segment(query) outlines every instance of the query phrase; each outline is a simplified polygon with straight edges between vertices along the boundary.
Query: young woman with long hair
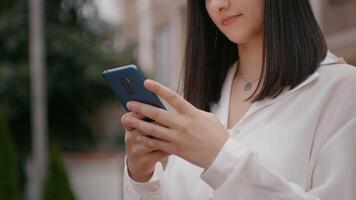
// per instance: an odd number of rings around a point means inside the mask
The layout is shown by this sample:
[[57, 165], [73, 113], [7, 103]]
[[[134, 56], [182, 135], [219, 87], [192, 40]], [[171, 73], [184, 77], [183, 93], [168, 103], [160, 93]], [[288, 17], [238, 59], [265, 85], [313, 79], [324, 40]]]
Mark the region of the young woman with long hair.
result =
[[[122, 123], [125, 128], [126, 158], [124, 180], [124, 199], [129, 200], [203, 200], [207, 199], [226, 200], [336, 200], [352, 200], [356, 199], [356, 148], [356, 69], [329, 52], [308, 0], [188, 0], [188, 26], [184, 73], [184, 92], [183, 96], [152, 80], [145, 81], [145, 87], [158, 95], [174, 108], [176, 112], [170, 112], [137, 102], [128, 102], [129, 112], [122, 117]], [[141, 119], [145, 116], [151, 118], [155, 122], [147, 122]], [[160, 161], [169, 158], [164, 170]]]

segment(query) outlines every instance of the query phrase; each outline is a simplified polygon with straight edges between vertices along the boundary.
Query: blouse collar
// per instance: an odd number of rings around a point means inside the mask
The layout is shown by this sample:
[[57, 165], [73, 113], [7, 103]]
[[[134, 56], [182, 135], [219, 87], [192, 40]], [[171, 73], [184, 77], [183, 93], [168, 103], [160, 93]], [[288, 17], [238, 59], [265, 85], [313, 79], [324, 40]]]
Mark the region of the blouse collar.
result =
[[[235, 63], [229, 69], [222, 88], [220, 101], [215, 104], [211, 106], [211, 111], [216, 114], [223, 126], [227, 129], [228, 114], [229, 108], [230, 99], [232, 82], [233, 82], [233, 77], [236, 71], [237, 67], [237, 63]], [[237, 126], [242, 123], [248, 118], [252, 116], [253, 114], [266, 107], [278, 101], [303, 88], [308, 85], [317, 80], [320, 75], [317, 69], [317, 71], [310, 75], [307, 79], [291, 90], [287, 88], [284, 89], [281, 94], [279, 94], [275, 99], [270, 98], [266, 98], [263, 100], [253, 103], [249, 109], [234, 127], [230, 128], [233, 129]], [[321, 63], [320, 67], [322, 66], [340, 63], [345, 63], [344, 58], [339, 58], [330, 52], [329, 51], [326, 57]]]

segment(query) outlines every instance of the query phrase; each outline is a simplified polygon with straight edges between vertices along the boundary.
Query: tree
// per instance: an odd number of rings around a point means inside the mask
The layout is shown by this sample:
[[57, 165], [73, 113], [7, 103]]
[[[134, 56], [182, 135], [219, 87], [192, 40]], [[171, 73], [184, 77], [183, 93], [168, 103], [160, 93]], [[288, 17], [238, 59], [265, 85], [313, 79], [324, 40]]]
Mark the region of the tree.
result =
[[61, 158], [60, 151], [57, 146], [52, 146], [50, 152], [49, 166], [47, 178], [44, 185], [43, 196], [43, 200], [75, 200], [75, 197], [73, 192], [71, 189], [69, 180], [62, 160]]
[[[95, 7], [91, 0], [53, 0], [45, 6], [46, 53], [48, 108], [50, 140], [56, 142], [63, 150], [87, 150], [95, 146], [95, 138], [88, 125], [87, 118], [93, 113], [100, 104], [113, 96], [101, 76], [101, 72], [110, 66], [122, 65], [134, 62], [131, 50], [116, 52], [113, 48], [113, 29], [97, 17]], [[9, 122], [21, 155], [27, 155], [30, 148], [30, 107], [28, 52], [28, 23], [27, 18], [28, 12], [27, 1], [19, 0], [12, 1], [4, 0], [0, 2], [0, 47], [1, 51], [0, 58], [0, 98], [9, 112]]]

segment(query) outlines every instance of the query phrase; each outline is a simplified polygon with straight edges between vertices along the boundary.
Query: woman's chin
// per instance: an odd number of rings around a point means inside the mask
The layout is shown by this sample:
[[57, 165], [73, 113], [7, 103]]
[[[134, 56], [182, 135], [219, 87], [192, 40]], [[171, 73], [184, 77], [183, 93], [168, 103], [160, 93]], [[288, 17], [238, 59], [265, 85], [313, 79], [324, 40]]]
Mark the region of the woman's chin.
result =
[[243, 44], [247, 43], [250, 39], [250, 37], [248, 37], [248, 35], [236, 32], [235, 33], [229, 34], [225, 34], [226, 37], [232, 42], [238, 44]]
[[228, 37], [228, 39], [232, 42], [236, 44], [240, 44], [239, 45], [248, 43], [249, 40], [245, 38], [240, 38], [232, 37]]
[[241, 45], [246, 44], [255, 39], [260, 35], [258, 34], [252, 34], [237, 33], [233, 34], [230, 34], [232, 35], [226, 34], [226, 35], [229, 40], [234, 43], [237, 44]]

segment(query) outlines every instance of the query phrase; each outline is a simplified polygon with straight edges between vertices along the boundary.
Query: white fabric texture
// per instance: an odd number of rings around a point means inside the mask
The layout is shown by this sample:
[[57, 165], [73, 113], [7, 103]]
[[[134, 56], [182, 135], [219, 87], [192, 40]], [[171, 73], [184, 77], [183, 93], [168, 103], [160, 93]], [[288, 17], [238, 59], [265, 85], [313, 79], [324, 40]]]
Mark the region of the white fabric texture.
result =
[[[329, 52], [326, 58], [316, 72], [295, 88], [291, 90], [285, 89], [276, 99], [267, 99], [254, 103], [240, 121], [228, 130], [230, 137], [225, 144], [212, 164], [206, 171], [176, 156], [170, 156], [166, 167], [164, 170], [161, 164], [157, 163], [153, 177], [146, 183], [137, 183], [128, 176], [126, 165], [124, 176], [124, 200], [131, 200], [238, 200], [356, 200], [356, 194], [356, 130], [356, 68], [345, 63], [345, 61]], [[212, 111], [226, 128], [232, 80], [237, 66], [233, 65], [230, 69], [225, 80], [219, 102], [211, 106]]]

